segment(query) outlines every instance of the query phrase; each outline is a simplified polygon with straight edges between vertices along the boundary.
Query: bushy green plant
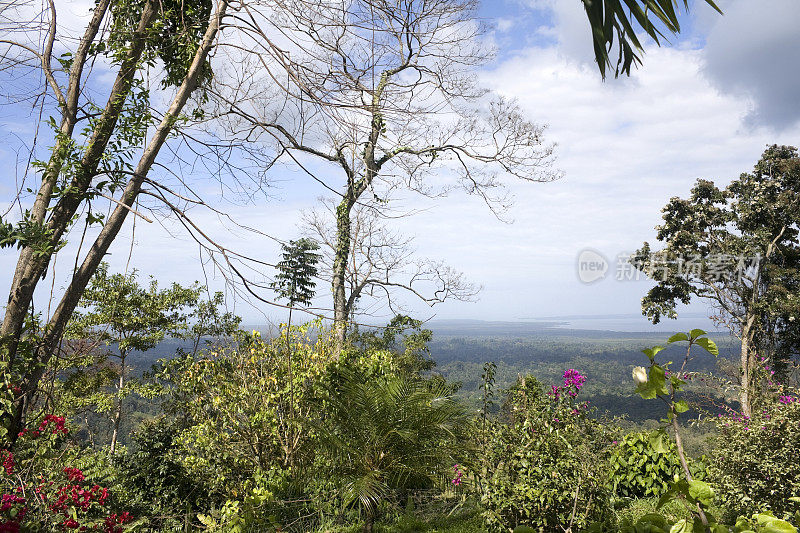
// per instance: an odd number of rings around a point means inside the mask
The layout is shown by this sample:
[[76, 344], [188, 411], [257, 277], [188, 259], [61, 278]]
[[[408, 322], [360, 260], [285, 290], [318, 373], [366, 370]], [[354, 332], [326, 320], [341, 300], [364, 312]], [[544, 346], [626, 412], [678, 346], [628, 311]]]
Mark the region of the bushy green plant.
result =
[[659, 496], [668, 490], [671, 484], [681, 473], [681, 467], [675, 445], [669, 440], [665, 446], [666, 450], [653, 447], [652, 438], [657, 438], [656, 434], [644, 432], [636, 432], [625, 435], [614, 449], [610, 459], [610, 483], [613, 491], [618, 496], [638, 498], [652, 496]]
[[585, 378], [572, 369], [564, 373], [564, 386], [553, 387], [547, 395], [533, 376], [522, 378], [508, 391], [503, 410], [505, 420], [491, 423], [480, 485], [488, 530], [500, 532], [522, 525], [551, 532], [570, 527], [576, 530], [585, 527], [590, 521], [601, 519], [608, 509], [607, 461], [602, 457], [611, 440], [603, 426], [587, 416], [585, 405], [574, 401]]
[[[345, 369], [332, 384], [324, 401], [327, 408], [326, 416], [319, 426], [321, 445], [331, 472], [342, 480], [339, 493], [345, 505], [358, 507], [365, 516], [364, 532], [371, 532], [382, 503], [393, 498], [397, 491], [430, 488], [448, 483], [465, 441], [468, 419], [462, 406], [452, 399], [448, 387], [405, 375], [381, 378], [369, 377], [362, 372]], [[453, 483], [460, 484], [457, 465]]]
[[718, 419], [719, 436], [710, 460], [709, 474], [718, 490], [728, 518], [769, 510], [780, 516], [789, 514], [800, 508], [799, 504], [788, 499], [800, 495], [800, 400], [797, 395], [781, 391], [776, 391], [757, 402], [751, 419], [736, 413], [730, 413]]
[[688, 519], [682, 519], [674, 522], [666, 519], [661, 513], [654, 513], [646, 514], [635, 522], [625, 521], [620, 525], [610, 529], [606, 528], [599, 524], [595, 524], [583, 533], [599, 533], [603, 532], [614, 533], [692, 533], [696, 531], [705, 531], [713, 533], [796, 533], [797, 529], [788, 522], [776, 517], [768, 512], [763, 513], [756, 513], [748, 517], [739, 517], [733, 525], [711, 524], [706, 528], [702, 527]]
[[203, 510], [214, 502], [214, 495], [202, 478], [191, 476], [176, 455], [179, 429], [174, 422], [165, 417], [161, 417], [141, 426], [133, 436], [131, 445], [115, 461], [119, 480], [116, 487], [138, 516], [150, 516], [148, 526], [159, 531], [180, 531], [184, 529], [187, 520], [192, 520], [199, 510]]

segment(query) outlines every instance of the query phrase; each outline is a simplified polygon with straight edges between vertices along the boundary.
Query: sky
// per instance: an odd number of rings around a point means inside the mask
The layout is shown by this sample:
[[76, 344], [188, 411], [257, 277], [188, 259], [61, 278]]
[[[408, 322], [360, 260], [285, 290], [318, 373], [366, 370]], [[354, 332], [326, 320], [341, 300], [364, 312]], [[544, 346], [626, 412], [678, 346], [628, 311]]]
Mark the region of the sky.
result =
[[[653, 241], [661, 210], [671, 196], [686, 196], [697, 178], [711, 179], [721, 186], [751, 168], [768, 143], [797, 145], [800, 135], [800, 32], [796, 32], [800, 3], [793, 0], [738, 0], [718, 2], [725, 15], [720, 16], [702, 2], [692, 2], [690, 14], [683, 16], [683, 34], [661, 49], [648, 42], [643, 64], [627, 78], [601, 80], [593, 58], [589, 29], [579, 0], [484, 0], [478, 12], [498, 53], [476, 75], [486, 88], [518, 101], [528, 118], [546, 126], [545, 139], [557, 144], [555, 165], [564, 175], [552, 183], [506, 182], [515, 199], [505, 222], [497, 219], [477, 198], [456, 194], [434, 200], [409, 196], [404, 200], [420, 213], [392, 223], [397, 230], [413, 238], [419, 256], [444, 261], [483, 289], [475, 302], [447, 302], [431, 308], [409, 300], [409, 310], [418, 318], [508, 320], [571, 315], [637, 315], [649, 281], [617, 280], [616, 257], [629, 254], [646, 241]], [[224, 281], [202, 266], [196, 245], [174, 224], [137, 224], [131, 257], [131, 221], [108, 257], [113, 269], [134, 268], [165, 283], [208, 279], [211, 289], [224, 289]], [[310, 209], [325, 192], [293, 168], [276, 168], [267, 197], [254, 202], [225, 204], [245, 224], [284, 240], [298, 237], [302, 211]], [[16, 143], [31, 132], [33, 116], [0, 105], [0, 165], [9, 170], [0, 175], [0, 207], [7, 206], [15, 187]], [[225, 242], [273, 263], [278, 253], [275, 241], [233, 228], [208, 214], [200, 216]], [[249, 325], [281, 319], [279, 310], [230, 296], [230, 303]], [[586, 249], [609, 262], [606, 276], [587, 284], [578, 277], [577, 258]], [[6, 292], [16, 258], [15, 250], [0, 249], [0, 291]], [[52, 283], [45, 282], [38, 301], [42, 310]], [[704, 313], [707, 306], [700, 301], [681, 312]], [[320, 305], [329, 306], [327, 288], [320, 288]], [[56, 294], [62, 279], [57, 274], [51, 286]], [[75, 12], [86, 3], [66, 3]], [[372, 323], [386, 322], [381, 316], [369, 318]], [[75, 253], [69, 245], [62, 254]]]

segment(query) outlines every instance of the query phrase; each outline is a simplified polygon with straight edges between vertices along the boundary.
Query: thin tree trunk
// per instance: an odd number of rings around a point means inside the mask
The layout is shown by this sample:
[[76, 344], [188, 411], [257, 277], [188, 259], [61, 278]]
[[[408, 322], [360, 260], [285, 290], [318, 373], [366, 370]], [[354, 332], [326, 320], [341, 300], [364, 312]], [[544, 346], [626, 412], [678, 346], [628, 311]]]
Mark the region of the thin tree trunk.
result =
[[[674, 403], [671, 408], [672, 410], [672, 422], [671, 422], [675, 436], [675, 440], [680, 462], [683, 470], [686, 477], [687, 481], [692, 481], [693, 477], [691, 474], [686, 458], [680, 431], [678, 419], [678, 414], [674, 409]], [[699, 503], [695, 505], [697, 512], [706, 531], [708, 531], [708, 518]], [[674, 391], [672, 400], [674, 401]]]
[[741, 351], [740, 355], [741, 371], [740, 405], [742, 414], [747, 417], [751, 417], [751, 400], [750, 393], [752, 376], [751, 375], [752, 369], [751, 342], [753, 323], [753, 318], [749, 318], [743, 329], [741, 339]]
[[[50, 217], [45, 226], [49, 234], [49, 245], [55, 250], [82, 202], [112, 135], [123, 106], [128, 96], [144, 48], [146, 34], [157, 13], [157, 3], [152, 0], [146, 3], [136, 30], [132, 35], [130, 47], [120, 67], [105, 108], [100, 116], [68, 190], [50, 211]], [[4, 348], [3, 359], [11, 364], [15, 358], [25, 319], [30, 307], [38, 281], [44, 277], [52, 254], [37, 254], [32, 246], [23, 246], [20, 252], [0, 333], [0, 339]], [[34, 205], [33, 219], [42, 224], [51, 199], [51, 194], [65, 157], [65, 151], [72, 138], [62, 136], [56, 143], [56, 147], [43, 177], [43, 182]], [[72, 132], [75, 121], [67, 117], [61, 131]], [[95, 33], [88, 31], [85, 38], [94, 38]], [[90, 24], [101, 23], [95, 16]], [[77, 81], [70, 78], [70, 89]], [[73, 101], [70, 93], [68, 105]], [[76, 75], [81, 76], [79, 68]]]
[[286, 338], [287, 374], [289, 381], [289, 399], [290, 403], [288, 411], [287, 431], [288, 435], [286, 452], [287, 454], [286, 461], [287, 467], [293, 467], [295, 442], [294, 441], [294, 431], [293, 424], [295, 419], [294, 406], [295, 408], [292, 354], [290, 340], [290, 334], [293, 306], [290, 302], [289, 309], [289, 315], [287, 325]]
[[125, 384], [125, 367], [126, 353], [121, 351], [121, 363], [120, 374], [117, 387], [117, 394], [116, 407], [113, 420], [113, 428], [110, 446], [109, 455], [113, 459], [116, 449], [120, 424], [122, 416], [123, 402], [122, 392]]

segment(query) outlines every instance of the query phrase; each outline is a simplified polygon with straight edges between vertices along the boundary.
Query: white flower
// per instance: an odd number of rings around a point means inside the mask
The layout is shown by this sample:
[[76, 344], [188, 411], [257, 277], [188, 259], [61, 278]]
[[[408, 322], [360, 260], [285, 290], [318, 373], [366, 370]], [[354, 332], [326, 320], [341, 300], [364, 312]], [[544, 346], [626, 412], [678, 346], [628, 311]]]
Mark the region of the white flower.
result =
[[795, 318], [794, 316], [790, 316], [789, 319], [790, 322], [792, 322], [796, 319]]
[[633, 368], [632, 375], [633, 379], [637, 385], [645, 384], [648, 380], [647, 371], [646, 367], [638, 366]]

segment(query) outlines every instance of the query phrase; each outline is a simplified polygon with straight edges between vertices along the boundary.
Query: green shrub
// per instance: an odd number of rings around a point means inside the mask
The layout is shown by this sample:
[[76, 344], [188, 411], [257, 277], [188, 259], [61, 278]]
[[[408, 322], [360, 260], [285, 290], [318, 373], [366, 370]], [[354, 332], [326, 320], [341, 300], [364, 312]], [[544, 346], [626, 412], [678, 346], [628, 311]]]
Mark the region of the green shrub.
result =
[[219, 499], [199, 476], [192, 477], [174, 455], [178, 447], [175, 440], [179, 432], [177, 425], [167, 417], [160, 417], [142, 425], [132, 437], [130, 446], [116, 458], [115, 465], [119, 473], [117, 488], [124, 499], [138, 516], [150, 516], [149, 526], [160, 531], [182, 530], [187, 519], [193, 520], [198, 511], [216, 503]]
[[657, 450], [652, 443], [652, 439], [658, 436], [654, 433], [638, 432], [625, 435], [615, 448], [610, 459], [610, 483], [613, 491], [618, 496], [638, 498], [652, 496], [659, 496], [668, 490], [673, 481], [682, 474], [680, 463], [675, 445], [671, 440], [663, 439], [664, 445], [667, 449], [667, 453]]
[[800, 411], [800, 402], [795, 395], [776, 395], [753, 410], [753, 417], [749, 419], [737, 414], [719, 418], [718, 423], [720, 433], [710, 461], [709, 476], [720, 496], [722, 505], [727, 511], [726, 518], [768, 510], [779, 517], [795, 511], [799, 504], [788, 500], [794, 496], [800, 496]]
[[504, 407], [506, 423], [494, 423], [489, 430], [484, 479], [480, 483], [486, 523], [491, 531], [508, 531], [518, 526], [527, 526], [548, 531], [557, 531], [570, 526], [575, 530], [581, 529], [593, 520], [601, 519], [608, 510], [607, 461], [601, 456], [611, 442], [604, 427], [587, 416], [585, 405], [577, 404], [574, 399], [582, 382], [574, 370], [565, 373], [565, 386], [552, 388], [548, 396], [533, 377], [522, 378], [509, 391]]

